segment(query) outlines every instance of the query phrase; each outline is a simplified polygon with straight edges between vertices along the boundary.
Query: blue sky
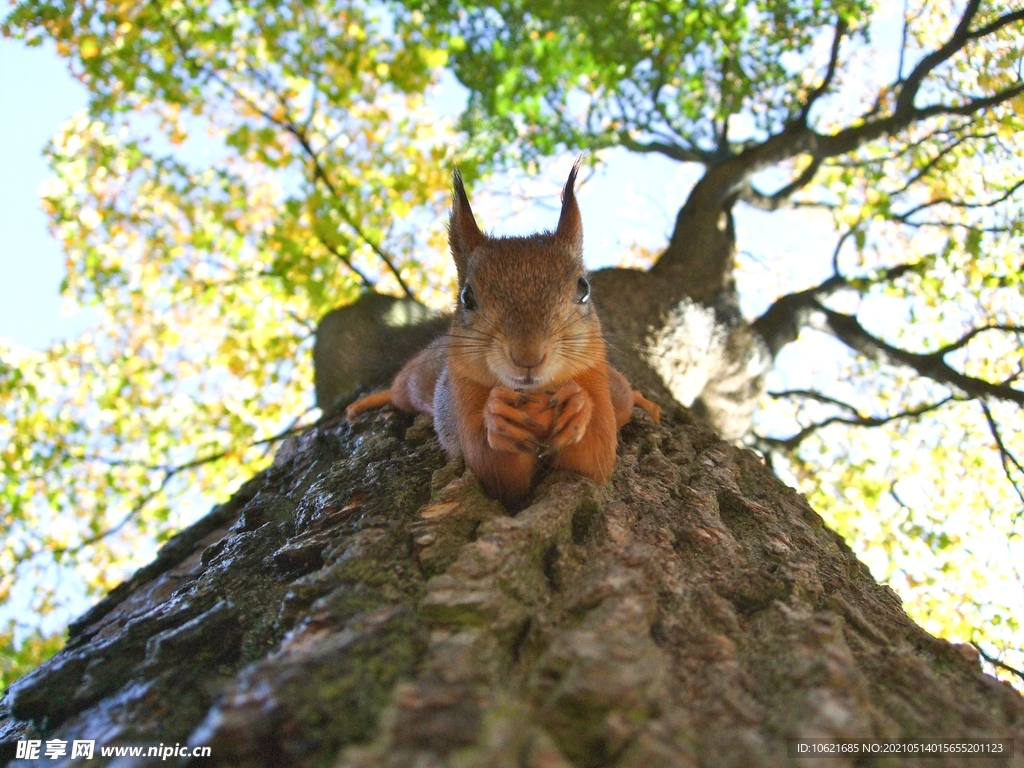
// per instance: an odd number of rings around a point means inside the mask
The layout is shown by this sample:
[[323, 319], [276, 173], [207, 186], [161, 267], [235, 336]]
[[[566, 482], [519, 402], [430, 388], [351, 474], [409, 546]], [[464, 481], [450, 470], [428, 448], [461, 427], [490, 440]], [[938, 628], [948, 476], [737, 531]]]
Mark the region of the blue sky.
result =
[[74, 80], [52, 47], [29, 48], [19, 41], [0, 37], [0, 337], [35, 348], [45, 348], [53, 339], [75, 335], [84, 325], [84, 313], [70, 317], [62, 314], [59, 287], [63, 274], [63, 255], [57, 242], [48, 234], [46, 218], [39, 205], [38, 187], [49, 172], [41, 152], [60, 124], [87, 103], [84, 88]]

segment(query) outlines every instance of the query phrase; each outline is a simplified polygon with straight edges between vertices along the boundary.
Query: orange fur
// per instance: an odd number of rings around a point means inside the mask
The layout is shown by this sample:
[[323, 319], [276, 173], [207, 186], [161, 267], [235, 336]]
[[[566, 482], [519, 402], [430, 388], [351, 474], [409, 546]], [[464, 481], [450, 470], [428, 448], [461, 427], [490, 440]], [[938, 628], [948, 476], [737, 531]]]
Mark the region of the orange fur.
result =
[[489, 494], [508, 504], [518, 503], [528, 495], [537, 469], [538, 460], [536, 452], [516, 452], [498, 449], [492, 446], [492, 432], [487, 423], [487, 405], [493, 390], [464, 377], [453, 375], [451, 383], [459, 443], [466, 465], [473, 471]]

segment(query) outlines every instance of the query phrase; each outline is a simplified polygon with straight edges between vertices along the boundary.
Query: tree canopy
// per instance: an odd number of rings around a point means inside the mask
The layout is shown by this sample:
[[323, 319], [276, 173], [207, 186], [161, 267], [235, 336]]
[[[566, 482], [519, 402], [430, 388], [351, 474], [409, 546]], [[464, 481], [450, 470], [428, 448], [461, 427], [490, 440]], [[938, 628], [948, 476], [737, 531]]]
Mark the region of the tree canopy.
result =
[[[309, 351], [316, 319], [369, 286], [438, 303], [449, 277], [442, 222], [451, 164], [458, 158], [467, 176], [519, 166], [535, 171], [546, 157], [590, 148], [596, 166], [616, 147], [702, 168], [653, 270], [696, 302], [736, 288], [747, 319], [776, 359], [749, 443], [761, 451], [903, 596], [912, 615], [929, 629], [972, 642], [1010, 667], [1023, 667], [1019, 635], [1024, 599], [1020, 533], [1024, 511], [1024, 300], [1021, 293], [1024, 180], [1024, 10], [1007, 3], [908, 3], [895, 14], [865, 2], [535, 2], [369, 5], [358, 2], [26, 2], [10, 11], [2, 30], [33, 45], [52, 40], [90, 92], [89, 110], [69, 121], [47, 150], [54, 173], [42, 200], [67, 254], [66, 296], [101, 311], [96, 330], [43, 351], [0, 346], [0, 492], [5, 520], [0, 601], [26, 601], [40, 614], [57, 605], [48, 575], [70, 571], [93, 591], [107, 589], [151, 556], [153, 544], [196, 516], [202, 493], [226, 494], [267, 462], [276, 437], [312, 420]], [[826, 217], [835, 239], [819, 246], [832, 263], [832, 274], [818, 283], [750, 224], [756, 210], [801, 227], [807, 216]], [[425, 96], [448, 68], [470, 93], [461, 126], [437, 119]], [[8, 657], [23, 665], [44, 653], [51, 628], [30, 622], [28, 647], [7, 637]], [[736, 236], [720, 248], [709, 243], [724, 216], [736, 222]]]

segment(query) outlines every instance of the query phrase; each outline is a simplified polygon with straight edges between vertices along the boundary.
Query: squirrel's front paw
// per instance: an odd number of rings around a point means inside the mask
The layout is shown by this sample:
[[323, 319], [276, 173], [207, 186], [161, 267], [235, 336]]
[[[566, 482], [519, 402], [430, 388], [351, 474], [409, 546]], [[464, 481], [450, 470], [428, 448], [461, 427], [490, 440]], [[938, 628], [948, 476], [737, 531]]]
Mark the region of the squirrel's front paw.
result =
[[484, 409], [484, 424], [487, 430], [488, 445], [493, 449], [506, 452], [535, 454], [544, 449], [544, 438], [551, 429], [553, 418], [557, 412], [546, 408], [548, 401], [548, 395], [531, 395], [498, 386], [492, 389]]
[[549, 406], [554, 415], [551, 432], [547, 442], [549, 452], [557, 451], [580, 441], [589, 425], [593, 409], [593, 402], [589, 394], [574, 381], [564, 383], [550, 398]]

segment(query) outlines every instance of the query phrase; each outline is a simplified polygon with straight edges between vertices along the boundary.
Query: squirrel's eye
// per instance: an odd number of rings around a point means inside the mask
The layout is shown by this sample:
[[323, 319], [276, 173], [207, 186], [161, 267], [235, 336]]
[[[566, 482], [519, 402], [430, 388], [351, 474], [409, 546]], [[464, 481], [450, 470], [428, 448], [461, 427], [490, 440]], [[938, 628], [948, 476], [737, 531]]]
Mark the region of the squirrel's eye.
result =
[[463, 288], [460, 295], [460, 300], [464, 309], [468, 311], [475, 311], [477, 308], [477, 304], [472, 287], [467, 283]]
[[590, 299], [591, 287], [589, 282], [584, 276], [578, 279], [577, 288], [577, 296], [576, 301], [581, 304], [585, 303]]

